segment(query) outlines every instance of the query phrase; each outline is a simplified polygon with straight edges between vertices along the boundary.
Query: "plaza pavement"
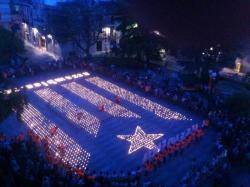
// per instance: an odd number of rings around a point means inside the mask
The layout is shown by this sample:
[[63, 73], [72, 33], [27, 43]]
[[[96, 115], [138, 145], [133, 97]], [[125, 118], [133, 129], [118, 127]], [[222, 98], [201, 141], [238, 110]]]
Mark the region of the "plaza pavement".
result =
[[[144, 155], [149, 151], [143, 148], [129, 155], [128, 152], [130, 142], [119, 140], [116, 136], [120, 134], [133, 134], [137, 125], [141, 126], [146, 133], [164, 133], [163, 137], [155, 142], [156, 144], [164, 139], [168, 139], [184, 131], [192, 125], [197, 123], [201, 124], [202, 118], [178, 107], [161, 100], [155, 98], [139, 91], [124, 84], [115, 82], [109, 79], [97, 76], [142, 97], [150, 99], [153, 103], [158, 103], [162, 106], [173, 111], [181, 114], [192, 120], [184, 120], [164, 119], [156, 115], [151, 111], [145, 109], [125, 99], [121, 99], [121, 105], [128, 110], [142, 117], [140, 118], [115, 117], [99, 111], [97, 106], [64, 88], [59, 84], [51, 86], [50, 88], [71, 102], [78, 107], [83, 109], [101, 121], [96, 138], [84, 130], [80, 128], [50, 105], [52, 103], [47, 103], [32, 90], [27, 91], [30, 103], [49, 120], [54, 123], [65, 133], [70, 137], [86, 151], [90, 154], [90, 159], [87, 167], [91, 170], [102, 171], [119, 171], [121, 170], [126, 171], [133, 170], [142, 165]], [[191, 168], [191, 159], [196, 158], [199, 165], [211, 158], [212, 147], [215, 136], [212, 132], [208, 132], [200, 141], [195, 142], [180, 155], [174, 158], [167, 159], [166, 164], [148, 176], [145, 180], [150, 180], [154, 182], [171, 186], [177, 185], [182, 176]], [[68, 81], [69, 83], [73, 81], [114, 102], [115, 94], [85, 80], [87, 78], [80, 78], [80, 79]], [[28, 128], [23, 124], [21, 125], [16, 121], [14, 116], [10, 116], [0, 127], [0, 131], [3, 131], [9, 135], [13, 135], [17, 132], [26, 131]], [[44, 79], [46, 76], [40, 76], [31, 78], [32, 82]], [[56, 77], [54, 75], [47, 75], [46, 78]], [[25, 81], [20, 81], [20, 83], [28, 83], [27, 77]], [[57, 76], [62, 74], [58, 72]], [[35, 90], [43, 89], [42, 87]], [[89, 77], [94, 77], [94, 74]]]

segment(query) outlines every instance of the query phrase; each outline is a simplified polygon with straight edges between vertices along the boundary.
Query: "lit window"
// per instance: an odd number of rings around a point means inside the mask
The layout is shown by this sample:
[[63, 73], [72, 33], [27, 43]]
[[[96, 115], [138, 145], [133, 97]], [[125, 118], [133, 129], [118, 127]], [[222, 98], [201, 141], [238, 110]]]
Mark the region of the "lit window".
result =
[[109, 27], [104, 27], [102, 30], [102, 31], [106, 36], [110, 36], [111, 32], [111, 28]]

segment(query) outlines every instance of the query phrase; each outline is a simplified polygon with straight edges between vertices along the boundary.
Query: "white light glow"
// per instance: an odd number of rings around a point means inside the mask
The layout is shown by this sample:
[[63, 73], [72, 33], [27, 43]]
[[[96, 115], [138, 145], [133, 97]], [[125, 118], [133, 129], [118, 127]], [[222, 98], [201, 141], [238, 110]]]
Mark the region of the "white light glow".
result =
[[80, 127], [92, 135], [96, 137], [99, 130], [100, 125], [100, 121], [94, 116], [88, 113], [88, 112], [77, 106], [70, 101], [66, 99], [61, 95], [54, 91], [48, 88], [44, 88], [46, 89], [41, 89], [33, 92], [35, 93], [46, 102], [50, 104], [50, 106], [61, 113], [63, 117], [65, 117], [74, 124]]
[[51, 79], [46, 82], [49, 84], [57, 84], [57, 82]]
[[129, 149], [128, 154], [130, 154], [134, 152], [143, 147], [144, 147], [151, 150], [152, 149], [156, 148], [158, 151], [158, 147], [155, 145], [154, 140], [156, 140], [163, 136], [165, 134], [147, 134], [142, 130], [140, 126], [137, 126], [134, 134], [132, 135], [117, 135], [117, 138], [124, 140], [126, 140], [130, 142], [131, 144]]
[[40, 87], [41, 85], [41, 83], [34, 83], [34, 85], [33, 83], [34, 87]]
[[49, 84], [43, 81], [42, 80], [41, 84], [46, 87], [50, 85]]
[[102, 31], [106, 36], [110, 36], [111, 32], [111, 28], [109, 27], [104, 27], [102, 30]]
[[156, 115], [164, 119], [173, 120], [192, 120], [190, 119], [189, 119], [185, 116], [177, 112], [175, 112], [169, 109], [150, 100], [133, 93], [110, 82], [107, 81], [99, 77], [92, 77], [85, 79], [85, 80], [99, 87], [128, 101], [134, 104], [143, 108], [144, 109], [154, 113]]
[[70, 76], [65, 76], [65, 79], [70, 80], [72, 80], [72, 77]]
[[22, 23], [23, 25], [23, 27], [26, 31], [28, 27], [26, 23]]
[[83, 77], [83, 75], [81, 74], [72, 74], [72, 76], [71, 74], [72, 78], [77, 79], [81, 77]]
[[83, 72], [82, 75], [86, 76], [90, 76], [90, 73], [88, 72]]
[[28, 89], [32, 89], [33, 87], [33, 85], [31, 84], [29, 84], [24, 86]]
[[81, 73], [74, 74], [70, 75], [67, 75], [63, 77], [59, 77], [54, 79], [55, 80], [51, 79], [44, 81], [39, 82], [41, 83], [34, 83], [28, 84], [24, 86], [21, 86], [20, 89], [16, 90], [16, 92], [20, 91], [21, 88], [22, 90], [25, 86], [27, 89], [31, 89], [43, 86], [48, 87], [50, 85], [54, 85], [58, 83], [64, 82], [68, 80], [76, 79], [81, 78], [85, 76], [89, 76], [91, 74], [87, 72], [83, 72]]
[[14, 88], [14, 92], [19, 92], [21, 90], [18, 88]]
[[160, 31], [156, 30], [154, 30], [153, 33], [158, 36], [162, 36], [161, 35]]
[[64, 84], [61, 86], [82, 98], [83, 99], [84, 99], [98, 107], [101, 105], [104, 105], [104, 111], [111, 115], [115, 117], [119, 117], [136, 118], [140, 118], [140, 116], [115, 103], [98, 94], [87, 88], [75, 82], [71, 82], [71, 83]]
[[[57, 129], [57, 133], [56, 134], [52, 136], [50, 132], [52, 128], [58, 127], [57, 125], [48, 120], [45, 116], [40, 113], [36, 108], [29, 103], [24, 109], [23, 114], [22, 112], [21, 117], [24, 122], [39, 138], [44, 139], [47, 137], [48, 142], [49, 146], [49, 150], [58, 158], [64, 162], [65, 164], [69, 164], [71, 167], [75, 168], [79, 167], [84, 170], [85, 170], [89, 161], [90, 155], [87, 151], [86, 151], [70, 137], [59, 128]], [[62, 148], [59, 147], [63, 147], [63, 151], [62, 153]]]
[[12, 90], [10, 89], [6, 90], [5, 89], [6, 94], [11, 94], [12, 92]]
[[37, 28], [32, 28], [33, 33], [36, 37], [39, 32]]
[[61, 82], [65, 81], [65, 78], [61, 77], [54, 79], [56, 82]]
[[51, 34], [49, 34], [46, 36], [50, 39], [52, 39], [53, 38]]

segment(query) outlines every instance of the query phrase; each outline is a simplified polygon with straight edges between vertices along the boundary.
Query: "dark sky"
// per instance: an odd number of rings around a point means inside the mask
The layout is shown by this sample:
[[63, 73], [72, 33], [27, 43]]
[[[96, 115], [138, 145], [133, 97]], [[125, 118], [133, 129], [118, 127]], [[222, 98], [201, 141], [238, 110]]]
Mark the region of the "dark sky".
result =
[[250, 44], [250, 0], [129, 0], [133, 3], [133, 7], [131, 10], [131, 14], [145, 27], [149, 29], [157, 29], [164, 33], [169, 41], [178, 46], [193, 47], [206, 46], [211, 45], [216, 43], [220, 43], [224, 46], [237, 46], [239, 43]]

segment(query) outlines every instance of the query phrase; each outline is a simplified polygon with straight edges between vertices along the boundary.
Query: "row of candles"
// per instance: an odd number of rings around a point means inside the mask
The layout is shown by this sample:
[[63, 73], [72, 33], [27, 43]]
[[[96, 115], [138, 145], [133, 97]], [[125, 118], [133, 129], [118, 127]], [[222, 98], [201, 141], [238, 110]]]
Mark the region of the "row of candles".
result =
[[100, 124], [100, 120], [94, 116], [92, 115], [82, 108], [79, 107], [73, 103], [69, 100], [63, 97], [63, 96], [49, 88], [39, 89], [33, 92], [36, 94], [52, 107], [55, 111], [57, 111], [64, 116], [70, 121], [74, 124], [80, 127], [95, 137], [97, 136], [99, 130]]
[[140, 116], [128, 110], [122, 106], [104, 97], [85, 87], [75, 82], [72, 82], [61, 85], [61, 86], [73, 93], [77, 95], [83, 99], [86, 100], [99, 108], [104, 107], [103, 110], [109, 114], [114, 117], [118, 117], [135, 118], [140, 118]]
[[116, 85], [99, 77], [91, 77], [85, 79], [86, 81], [99, 87], [128, 101], [136, 105], [141, 107], [146, 110], [152, 112], [156, 115], [164, 119], [171, 120], [192, 120], [177, 112], [171, 110], [146, 98], [140, 96]]
[[89, 75], [91, 74], [88, 72], [78, 72], [80, 73], [70, 74], [65, 76], [59, 77], [52, 79], [45, 80], [38, 82], [36, 82], [24, 85], [19, 87], [15, 87], [12, 89], [0, 90], [0, 93], [8, 94], [7, 95], [12, 93], [13, 92], [18, 92], [25, 88], [29, 90], [32, 89], [46, 87], [60, 83], [70, 80], [80, 79], [79, 78], [90, 76]]
[[[41, 139], [46, 139], [48, 142], [49, 148], [50, 150], [53, 154], [56, 160], [58, 158], [61, 160], [66, 164], [68, 164], [72, 167], [74, 168], [79, 167], [84, 170], [85, 170], [89, 161], [90, 155], [91, 154], [86, 151], [70, 137], [63, 131], [54, 123], [49, 120], [41, 113], [32, 104], [28, 103], [23, 112], [21, 115], [21, 117], [25, 124]], [[52, 135], [50, 130], [54, 128], [56, 128], [56, 133]]]

